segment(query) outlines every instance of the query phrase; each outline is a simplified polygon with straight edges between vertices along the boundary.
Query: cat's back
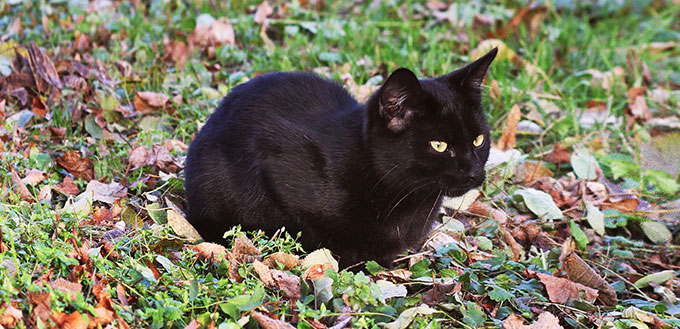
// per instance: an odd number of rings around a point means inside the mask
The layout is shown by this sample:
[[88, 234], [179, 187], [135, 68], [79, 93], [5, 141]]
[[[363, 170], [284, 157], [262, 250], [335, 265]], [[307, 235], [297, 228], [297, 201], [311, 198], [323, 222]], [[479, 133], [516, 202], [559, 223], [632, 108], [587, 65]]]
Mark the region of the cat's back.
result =
[[235, 119], [249, 121], [253, 120], [265, 124], [276, 119], [282, 119], [296, 121], [303, 121], [328, 115], [332, 116], [339, 115], [358, 106], [356, 102], [341, 85], [308, 72], [274, 72], [264, 74], [233, 88], [212, 116], [222, 122], [231, 119]]

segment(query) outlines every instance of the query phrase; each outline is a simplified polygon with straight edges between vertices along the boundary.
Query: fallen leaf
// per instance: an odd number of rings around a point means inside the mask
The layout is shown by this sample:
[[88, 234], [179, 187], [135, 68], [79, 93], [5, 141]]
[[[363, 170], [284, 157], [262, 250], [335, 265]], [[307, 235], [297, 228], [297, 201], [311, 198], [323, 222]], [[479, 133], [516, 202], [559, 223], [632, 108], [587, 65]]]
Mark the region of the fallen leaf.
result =
[[571, 153], [568, 147], [563, 146], [558, 143], [554, 143], [553, 150], [543, 159], [548, 162], [557, 164], [564, 163], [569, 163], [571, 158]]
[[80, 189], [74, 184], [73, 183], [73, 179], [69, 176], [65, 176], [62, 182], [62, 184], [56, 185], [52, 188], [55, 190], [60, 193], [68, 195], [72, 195], [74, 196], [79, 194], [80, 193]]
[[525, 325], [525, 320], [520, 316], [514, 313], [511, 313], [504, 321], [503, 319], [502, 328], [505, 329], [529, 329], [530, 327], [531, 326]]
[[657, 244], [664, 244], [669, 242], [673, 237], [673, 233], [668, 228], [665, 224], [653, 221], [646, 221], [644, 222], [640, 222], [640, 227], [647, 237], [651, 241]]
[[213, 262], [218, 263], [226, 259], [228, 251], [224, 246], [218, 244], [207, 242], [203, 242], [193, 246], [187, 244], [186, 248], [196, 251], [199, 259], [208, 260]]
[[82, 294], [82, 286], [80, 283], [74, 282], [69, 281], [62, 278], [59, 278], [55, 280], [48, 283], [53, 290], [57, 290], [68, 294], [72, 300], [75, 300], [78, 295]]
[[11, 328], [15, 327], [19, 322], [23, 323], [22, 318], [23, 320], [23, 313], [19, 310], [10, 304], [4, 303], [0, 305], [0, 309], [4, 309], [4, 312], [0, 316], [0, 326]]
[[58, 74], [50, 58], [42, 52], [35, 42], [32, 42], [30, 46], [26, 48], [29, 55], [29, 62], [34, 79], [39, 91], [42, 93], [48, 93], [51, 85], [58, 90], [62, 89], [63, 87]]
[[165, 106], [169, 102], [170, 97], [164, 94], [154, 92], [146, 91], [135, 93], [133, 103], [134, 101], [134, 109], [141, 113], [147, 114]]
[[52, 188], [49, 184], [45, 184], [40, 190], [38, 194], [38, 200], [41, 201], [51, 201], [52, 197], [52, 191], [51, 193]]
[[588, 180], [592, 180], [597, 178], [599, 169], [597, 162], [593, 156], [586, 149], [580, 148], [582, 149], [576, 149], [571, 155], [570, 161], [574, 172], [578, 178]]
[[564, 278], [559, 278], [548, 274], [536, 272], [528, 269], [526, 271], [527, 276], [538, 278], [545, 287], [551, 302], [566, 305], [571, 300], [577, 300], [581, 298], [581, 293], [585, 292], [585, 298], [587, 302], [593, 302], [598, 296], [598, 292], [596, 289], [588, 287], [582, 284], [576, 283]]
[[404, 329], [408, 328], [410, 324], [416, 316], [421, 315], [427, 315], [432, 314], [438, 311], [424, 304], [419, 306], [410, 308], [403, 311], [395, 321], [388, 323], [383, 324], [382, 327], [388, 329]]
[[311, 267], [312, 265], [319, 264], [323, 265], [324, 264], [329, 263], [335, 271], [339, 271], [338, 262], [334, 258], [331, 252], [327, 249], [323, 248], [314, 251], [305, 257], [301, 262], [301, 266], [306, 269]]
[[277, 252], [264, 259], [263, 263], [269, 267], [274, 268], [278, 268], [277, 263], [283, 265], [283, 269], [288, 270], [298, 265], [299, 260], [298, 256], [282, 252]]
[[519, 105], [516, 104], [512, 106], [505, 122], [505, 126], [502, 134], [497, 143], [496, 147], [501, 150], [506, 151], [512, 149], [516, 146], [516, 134], [517, 126], [521, 118], [521, 113]]
[[87, 185], [84, 193], [88, 193], [92, 196], [92, 200], [95, 200], [111, 204], [117, 200], [126, 196], [127, 196], [127, 188], [120, 184], [116, 182], [112, 182], [108, 184], [102, 183], [95, 180], [91, 180]]
[[191, 241], [202, 240], [202, 238], [196, 230], [180, 213], [173, 209], [168, 209], [166, 213], [168, 223], [175, 233]]
[[145, 262], [147, 266], [151, 271], [153, 275], [156, 280], [160, 279], [161, 275], [159, 271], [156, 267], [152, 262], [152, 261], [147, 258], [145, 258]]
[[192, 319], [188, 325], [183, 328], [186, 329], [199, 329], [201, 326], [200, 321], [199, 323], [196, 319]]
[[379, 280], [375, 283], [380, 289], [380, 300], [384, 301], [391, 298], [400, 297], [406, 297], [408, 292], [405, 286], [400, 284], [398, 285], [386, 280]]
[[554, 172], [544, 166], [540, 162], [530, 161], [523, 161], [520, 165], [516, 167], [515, 172], [514, 178], [515, 182], [523, 185], [527, 185], [536, 180], [543, 177], [554, 177]]
[[390, 281], [396, 283], [403, 283], [408, 282], [412, 274], [412, 272], [406, 269], [397, 269], [393, 270], [390, 270], [377, 273], [374, 276], [379, 279]]
[[59, 312], [52, 314], [51, 319], [56, 323], [58, 328], [79, 329], [87, 329], [88, 327], [86, 318], [77, 311], [70, 314]]
[[421, 300], [426, 304], [430, 306], [443, 302], [447, 300], [447, 295], [453, 293], [459, 292], [462, 288], [462, 283], [439, 283], [435, 282], [432, 288], [426, 292], [422, 295]]
[[43, 291], [39, 292], [28, 292], [28, 302], [34, 306], [31, 315], [32, 319], [37, 322], [36, 320], [39, 319], [44, 322], [50, 318], [51, 310], [51, 302], [50, 295], [49, 291]]
[[539, 316], [536, 322], [531, 325], [530, 329], [563, 329], [563, 327], [559, 324], [559, 320], [556, 316], [549, 312], [542, 312]]
[[312, 281], [316, 280], [325, 276], [325, 270], [328, 269], [333, 269], [333, 266], [328, 261], [327, 263], [321, 264], [314, 264], [307, 268], [302, 276], [304, 280], [312, 280]]
[[255, 271], [262, 282], [267, 286], [271, 286], [273, 285], [273, 281], [271, 271], [269, 267], [261, 262], [257, 260], [255, 260], [252, 265]]
[[36, 117], [42, 118], [46, 118], [45, 117], [49, 111], [49, 110], [44, 102], [38, 97], [33, 97], [32, 104], [33, 104], [32, 108], [32, 112], [36, 115]]
[[91, 181], [94, 177], [94, 166], [92, 160], [86, 157], [81, 157], [81, 153], [70, 149], [63, 155], [57, 158], [57, 163], [77, 178], [81, 178], [87, 181]]
[[273, 9], [270, 4], [266, 1], [263, 1], [262, 3], [258, 5], [254, 16], [254, 22], [258, 24], [264, 24], [266, 21], [267, 17], [268, 17], [273, 13]]
[[649, 274], [637, 280], [634, 285], [639, 288], [644, 288], [648, 287], [651, 283], [655, 283], [660, 285], [663, 284], [669, 280], [676, 278], [675, 271], [671, 270], [666, 270], [659, 272]]
[[605, 215], [596, 206], [589, 202], [586, 202], [586, 219], [595, 232], [602, 237], [605, 233]]
[[11, 181], [14, 187], [15, 192], [21, 199], [26, 200], [32, 200], [32, 195], [20, 177], [17, 172], [10, 168], [11, 170]]
[[126, 306], [130, 305], [127, 297], [125, 293], [125, 289], [123, 285], [120, 283], [118, 283], [116, 287], [116, 294], [119, 301], [121, 305]]
[[254, 311], [252, 314], [253, 317], [263, 329], [296, 329], [293, 326], [283, 321], [274, 319], [260, 312]]
[[550, 195], [542, 191], [531, 188], [524, 188], [519, 190], [515, 191], [515, 195], [521, 196], [528, 209], [540, 218], [543, 219], [558, 219], [563, 218], [562, 212], [556, 205], [554, 201]]
[[298, 300], [301, 296], [301, 291], [300, 278], [294, 275], [278, 270], [271, 270], [271, 276], [274, 287], [283, 291], [288, 299], [293, 300]]
[[598, 290], [598, 294], [600, 299], [604, 304], [612, 306], [617, 305], [617, 298], [616, 291], [602, 278], [579, 256], [569, 247], [570, 244], [565, 242], [562, 248], [562, 252], [559, 258], [567, 275], [567, 278], [572, 281]]
[[622, 317], [626, 319], [632, 319], [640, 321], [646, 323], [652, 324], [654, 329], [669, 328], [673, 328], [669, 324], [663, 321], [655, 315], [651, 313], [637, 308], [638, 307], [630, 306], [622, 311]]

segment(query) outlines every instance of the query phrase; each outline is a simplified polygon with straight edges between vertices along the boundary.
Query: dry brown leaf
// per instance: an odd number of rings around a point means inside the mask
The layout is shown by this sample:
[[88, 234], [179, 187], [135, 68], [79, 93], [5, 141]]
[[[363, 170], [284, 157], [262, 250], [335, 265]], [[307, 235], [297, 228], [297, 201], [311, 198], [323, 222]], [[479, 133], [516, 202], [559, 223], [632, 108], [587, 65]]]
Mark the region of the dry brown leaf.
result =
[[153, 263], [147, 258], [144, 260], [148, 268], [149, 268], [153, 275], [156, 280], [160, 279], [161, 275], [159, 271]]
[[44, 322], [50, 318], [51, 310], [51, 302], [50, 295], [49, 291], [44, 291], [40, 292], [28, 292], [28, 300], [30, 304], [34, 305], [31, 315], [32, 318], [36, 323], [38, 318]]
[[255, 311], [251, 314], [263, 329], [296, 329], [293, 326], [283, 321], [274, 319], [260, 312]]
[[540, 178], [547, 177], [554, 177], [554, 172], [544, 166], [540, 162], [530, 161], [523, 161], [520, 165], [516, 167], [514, 179], [516, 183], [527, 185]]
[[87, 181], [91, 181], [94, 177], [94, 166], [92, 160], [86, 157], [81, 157], [81, 153], [70, 149], [64, 155], [57, 158], [57, 163], [77, 178], [81, 178]]
[[[104, 283], [100, 281], [91, 289], [98, 301], [98, 303], [95, 307], [95, 316], [88, 314], [88, 328], [90, 329], [99, 327], [110, 323], [117, 317], [112, 305], [113, 301]], [[122, 321], [119, 317], [119, 322]]]
[[300, 278], [294, 275], [278, 270], [271, 270], [271, 277], [273, 282], [273, 286], [283, 291], [288, 299], [292, 300], [296, 300], [301, 297], [301, 293]]
[[70, 195], [77, 195], [80, 193], [80, 189], [74, 184], [73, 183], [73, 179], [69, 176], [65, 176], [63, 180], [62, 184], [54, 186], [53, 189], [63, 194]]
[[181, 41], [174, 40], [171, 44], [169, 51], [165, 50], [171, 60], [176, 63], [176, 67], [178, 71], [182, 71], [188, 57], [188, 53], [189, 49], [185, 43]]
[[519, 29], [520, 24], [524, 23], [528, 27], [530, 38], [533, 40], [540, 28], [540, 24], [545, 18], [548, 13], [548, 7], [544, 6], [531, 7], [521, 8], [509, 22], [507, 25], [500, 27], [493, 33], [488, 33], [487, 36], [491, 38], [498, 38], [503, 39], [507, 37], [509, 33], [517, 33]]
[[63, 87], [54, 65], [48, 56], [45, 55], [40, 49], [35, 42], [32, 42], [30, 46], [26, 48], [29, 56], [29, 62], [34, 79], [38, 89], [42, 93], [48, 93], [50, 86], [54, 86], [57, 90], [61, 90]]
[[210, 33], [209, 38], [211, 46], [217, 46], [224, 45], [235, 44], [235, 34], [232, 25], [228, 23], [228, 17], [221, 17], [214, 22], [210, 28]]
[[118, 285], [116, 287], [116, 295], [120, 304], [124, 306], [128, 306], [130, 304], [126, 295], [124, 286], [120, 283], [118, 283]]
[[573, 281], [598, 290], [600, 300], [605, 304], [611, 306], [617, 305], [617, 298], [616, 291], [602, 278], [579, 256], [569, 247], [570, 243], [563, 244], [562, 252], [559, 259], [569, 279]]
[[447, 295], [452, 293], [456, 293], [460, 291], [462, 287], [462, 283], [452, 283], [444, 284], [435, 282], [432, 288], [423, 294], [421, 298], [424, 303], [430, 306], [434, 306], [436, 304], [447, 300]]
[[389, 281], [395, 283], [403, 283], [408, 282], [412, 274], [412, 272], [408, 270], [404, 269], [396, 269], [394, 270], [390, 270], [377, 273], [375, 275], [376, 278]]
[[51, 319], [57, 324], [57, 328], [70, 329], [88, 329], [87, 320], [77, 311], [70, 314], [59, 312], [52, 314]]
[[52, 188], [49, 184], [45, 184], [40, 190], [38, 196], [38, 200], [41, 201], [51, 201], [52, 197], [52, 191], [51, 193]]
[[566, 305], [571, 300], [577, 300], [581, 298], [581, 293], [585, 292], [585, 300], [592, 303], [598, 296], [598, 292], [597, 290], [564, 278], [559, 278], [548, 274], [536, 272], [527, 269], [525, 272], [527, 276], [538, 278], [545, 287], [551, 302]]
[[324, 264], [314, 264], [312, 265], [307, 269], [303, 275], [303, 279], [308, 280], [315, 280], [325, 276], [325, 270], [328, 269], [332, 269], [334, 268], [332, 264], [330, 263], [326, 263]]
[[277, 252], [267, 257], [263, 262], [266, 266], [273, 268], [278, 268], [277, 263], [283, 265], [285, 270], [288, 270], [298, 265], [299, 260], [298, 256], [282, 252]]
[[224, 246], [218, 244], [207, 242], [203, 242], [193, 246], [187, 244], [186, 248], [193, 250], [197, 252], [197, 258], [204, 260], [208, 260], [212, 262], [218, 263], [226, 259], [228, 251]]
[[273, 13], [273, 9], [270, 4], [266, 1], [264, 1], [260, 4], [259, 4], [257, 8], [255, 13], [254, 18], [255, 23], [260, 24], [264, 24], [266, 21], [267, 17], [268, 17]]
[[197, 329], [201, 327], [201, 323], [194, 319], [192, 319], [188, 325], [183, 328], [186, 329]]
[[497, 143], [498, 148], [504, 151], [515, 148], [516, 142], [516, 134], [517, 126], [521, 118], [521, 113], [519, 105], [513, 105], [507, 118], [505, 123], [505, 127], [501, 136]]
[[570, 163], [571, 152], [570, 152], [568, 147], [563, 146], [558, 143], [555, 143], [553, 149], [544, 159], [547, 162], [558, 164], [563, 163]]
[[514, 237], [508, 230], [505, 226], [500, 226], [500, 230], [503, 235], [504, 240], [510, 247], [513, 253], [513, 260], [516, 261], [521, 257], [523, 249], [517, 242]]
[[21, 199], [26, 200], [32, 200], [32, 195], [20, 177], [17, 172], [12, 169], [11, 170], [11, 181], [14, 186], [14, 190], [15, 192]]
[[4, 326], [5, 327], [13, 328], [20, 322], [22, 322], [23, 317], [23, 313], [12, 305], [11, 304], [3, 303], [0, 307], [0, 309], [4, 309], [4, 312], [0, 316], [0, 327]]
[[111, 204], [117, 200], [126, 196], [127, 196], [127, 188], [120, 184], [116, 182], [112, 182], [108, 184], [102, 183], [96, 180], [92, 180], [87, 184], [86, 188], [86, 192], [91, 193], [93, 200], [99, 201]]
[[139, 168], [147, 163], [148, 154], [145, 147], [141, 146], [137, 146], [139, 147], [136, 147], [131, 151], [129, 156], [128, 161], [131, 167], [130, 170], [135, 170]]
[[154, 92], [146, 91], [135, 93], [133, 102], [135, 110], [141, 113], [146, 114], [150, 113], [156, 110], [165, 106], [169, 102], [170, 97], [164, 94]]
[[273, 281], [271, 271], [269, 267], [261, 262], [257, 260], [256, 259], [253, 263], [253, 267], [255, 271], [260, 279], [266, 286], [270, 286], [273, 285]]
[[539, 316], [536, 322], [529, 327], [532, 329], [563, 329], [563, 327], [559, 324], [559, 320], [556, 316], [549, 312], [542, 312]]
[[502, 326], [503, 329], [529, 329], [530, 327], [531, 326], [525, 325], [525, 319], [520, 316], [514, 313], [512, 313], [503, 321]]
[[625, 213], [629, 213], [635, 211], [640, 203], [640, 199], [631, 198], [617, 199], [613, 198], [609, 198], [607, 201], [603, 202], [600, 206], [602, 210], [609, 209], [615, 209], [621, 211]]
[[79, 283], [69, 281], [62, 278], [59, 278], [55, 280], [48, 283], [53, 290], [57, 290], [68, 294], [71, 299], [75, 300], [78, 295], [82, 293], [82, 285]]
[[191, 241], [197, 241], [203, 239], [200, 235], [196, 230], [187, 220], [184, 216], [174, 209], [168, 209], [166, 212], [166, 217], [169, 225], [173, 230], [177, 234]]
[[42, 118], [46, 118], [45, 117], [49, 111], [49, 110], [44, 102], [38, 97], [33, 97], [32, 104], [33, 104], [32, 108], [32, 112], [36, 115], [36, 117]]

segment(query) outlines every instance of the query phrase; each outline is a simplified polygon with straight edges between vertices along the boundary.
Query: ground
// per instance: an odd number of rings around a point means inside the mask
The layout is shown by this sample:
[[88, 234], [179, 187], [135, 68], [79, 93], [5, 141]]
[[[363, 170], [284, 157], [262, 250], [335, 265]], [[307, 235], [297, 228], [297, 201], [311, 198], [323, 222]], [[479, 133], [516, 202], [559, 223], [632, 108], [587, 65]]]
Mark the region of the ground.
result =
[[[680, 4], [677, 0], [619, 1], [426, 1], [193, 1], [0, 1], [0, 328], [291, 328], [467, 328], [482, 327], [527, 328], [659, 328], [680, 326], [680, 229], [680, 197], [678, 181], [680, 134]], [[495, 47], [500, 50], [484, 84], [484, 108], [492, 127], [493, 150], [485, 185], [462, 198], [446, 200], [441, 223], [421, 250], [413, 250], [389, 271], [370, 261], [361, 272], [338, 271], [329, 251], [301, 250], [295, 237], [283, 231], [273, 237], [234, 228], [225, 233], [232, 245], [227, 248], [199, 242], [184, 218], [183, 166], [188, 144], [223, 95], [236, 85], [268, 71], [308, 70], [338, 81], [359, 99], [366, 99], [395, 68], [408, 67], [421, 77], [443, 75]]]

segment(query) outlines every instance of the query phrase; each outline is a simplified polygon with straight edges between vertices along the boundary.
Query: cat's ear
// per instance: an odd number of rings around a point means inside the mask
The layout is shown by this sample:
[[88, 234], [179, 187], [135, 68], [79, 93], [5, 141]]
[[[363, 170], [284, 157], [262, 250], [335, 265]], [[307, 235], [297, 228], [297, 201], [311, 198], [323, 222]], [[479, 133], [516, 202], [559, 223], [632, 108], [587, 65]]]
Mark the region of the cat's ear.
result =
[[490, 65], [496, 56], [498, 51], [498, 48], [494, 48], [486, 54], [475, 61], [453, 72], [442, 77], [442, 78], [447, 79], [451, 85], [458, 88], [478, 90], [480, 87]]
[[413, 72], [404, 68], [399, 68], [391, 74], [382, 86], [379, 92], [379, 114], [386, 120], [388, 128], [395, 132], [400, 132], [404, 130], [414, 114], [415, 110], [411, 104], [419, 97], [422, 90], [419, 81]]

